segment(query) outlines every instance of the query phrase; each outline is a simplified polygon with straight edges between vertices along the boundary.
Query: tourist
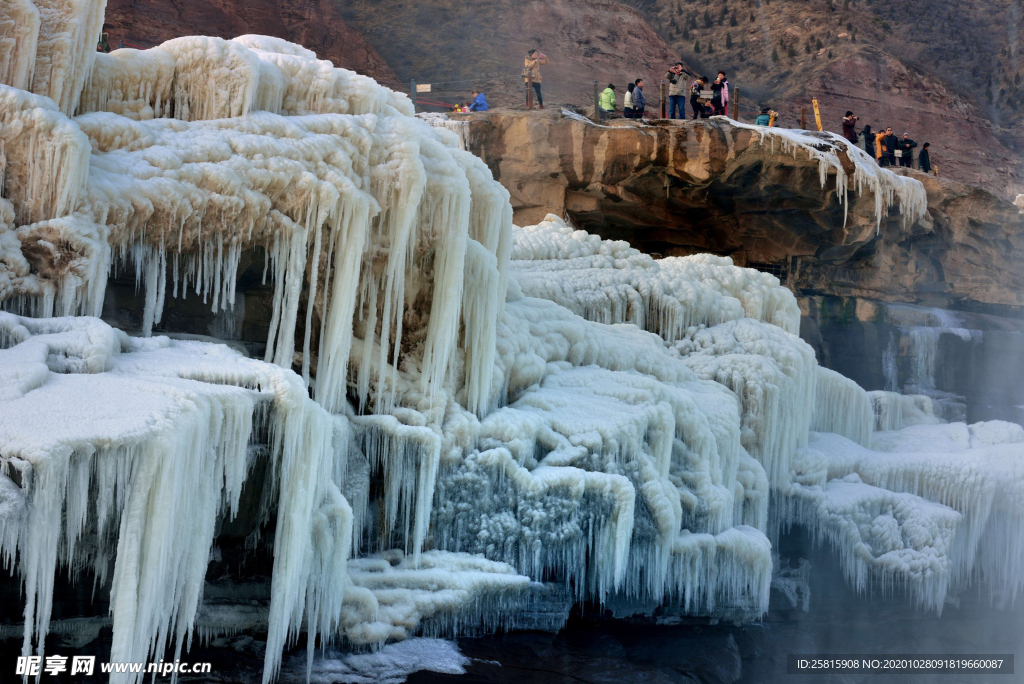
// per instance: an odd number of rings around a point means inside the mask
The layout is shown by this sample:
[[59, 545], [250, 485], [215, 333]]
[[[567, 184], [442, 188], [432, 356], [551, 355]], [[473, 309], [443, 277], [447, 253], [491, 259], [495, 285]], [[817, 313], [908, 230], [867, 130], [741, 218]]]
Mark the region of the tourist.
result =
[[909, 133], [905, 132], [902, 139], [900, 140], [897, 148], [900, 152], [899, 163], [900, 167], [913, 168], [913, 149], [917, 147], [917, 142], [911, 139]]
[[673, 119], [679, 118], [685, 120], [685, 96], [686, 86], [685, 77], [683, 71], [683, 64], [678, 62], [670, 68], [666, 74], [666, 78], [669, 82], [668, 91], [668, 118]]
[[875, 135], [870, 125], [865, 125], [860, 134], [864, 139], [864, 149], [866, 153], [872, 157], [875, 157]]
[[474, 90], [472, 94], [474, 99], [468, 110], [471, 111], [488, 111], [489, 107], [485, 95], [478, 90]]
[[536, 49], [530, 49], [524, 62], [523, 77], [527, 87], [527, 102], [530, 98], [529, 88], [532, 79], [532, 86], [540, 109], [544, 109], [541, 87], [542, 78], [539, 66], [547, 64], [547, 57]]
[[633, 94], [636, 88], [635, 83], [630, 82], [627, 87], [627, 91], [624, 96], [624, 101], [623, 116], [626, 118], [635, 118], [634, 113], [635, 113], [633, 99]]
[[643, 78], [638, 78], [635, 82], [635, 86], [632, 97], [634, 110], [634, 118], [642, 119], [643, 118], [646, 102], [643, 91]]
[[716, 80], [710, 85], [713, 93], [711, 102], [712, 108], [715, 115], [727, 115], [728, 109], [729, 93], [728, 82], [724, 71], [719, 71]]
[[762, 107], [761, 111], [759, 115], [755, 121], [755, 125], [760, 126], [769, 126], [771, 122], [770, 113], [769, 115], [770, 110], [769, 107]]
[[599, 106], [599, 115], [601, 119], [605, 119], [614, 113], [616, 108], [616, 100], [615, 85], [609, 84], [600, 95], [598, 106]]
[[887, 127], [884, 136], [881, 138], [880, 153], [881, 166], [896, 166], [896, 151], [899, 145], [899, 138], [895, 136], [891, 127]]
[[922, 172], [931, 174], [932, 168], [930, 160], [930, 143], [926, 142], [922, 145], [922, 149], [918, 159], [919, 168]]
[[702, 76], [695, 80], [691, 86], [691, 93], [690, 100], [693, 111], [693, 118], [707, 118], [706, 106], [702, 100], [702, 92], [707, 87], [708, 77]]
[[882, 140], [885, 136], [885, 132], [884, 130], [875, 134], [875, 152], [876, 162], [880, 165], [882, 165], [882, 160], [881, 162], [882, 154]]
[[856, 130], [856, 125], [859, 118], [855, 116], [852, 111], [847, 111], [846, 114], [842, 120], [842, 136], [846, 139], [854, 146], [858, 145], [859, 139]]

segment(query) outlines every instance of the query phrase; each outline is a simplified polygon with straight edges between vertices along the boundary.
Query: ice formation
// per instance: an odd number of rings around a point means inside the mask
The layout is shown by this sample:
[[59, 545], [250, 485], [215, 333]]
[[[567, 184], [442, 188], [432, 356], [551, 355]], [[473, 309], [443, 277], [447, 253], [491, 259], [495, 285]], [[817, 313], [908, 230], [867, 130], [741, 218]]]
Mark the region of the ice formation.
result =
[[[947, 507], [961, 516], [960, 524], [954, 526], [955, 540], [948, 547], [948, 581], [953, 589], [961, 588], [972, 579], [981, 577], [996, 601], [1010, 603], [1021, 588], [1021, 573], [1024, 563], [1019, 541], [1024, 522], [1021, 517], [1024, 433], [1020, 426], [999, 421], [992, 421], [968, 426], [962, 423], [916, 425], [893, 432], [879, 432], [872, 438], [872, 448], [865, 448], [835, 434], [815, 434], [809, 446], [824, 456], [828, 478], [856, 478], [869, 485], [904, 495], [913, 495]], [[947, 512], [932, 508], [921, 512], [934, 520], [950, 516]]]
[[736, 269], [729, 258], [704, 254], [696, 256], [655, 260], [620, 241], [605, 241], [584, 231], [574, 230], [558, 217], [549, 214], [540, 225], [516, 230], [512, 259], [523, 294], [552, 300], [589, 320], [605, 323], [631, 323], [673, 342], [692, 326], [716, 324], [747, 317], [774, 324], [795, 335], [799, 329], [800, 312], [795, 297], [772, 276], [752, 269]]
[[433, 638], [415, 638], [388, 645], [376, 652], [355, 654], [318, 659], [310, 676], [310, 684], [335, 684], [340, 681], [352, 684], [401, 684], [414, 672], [425, 671], [449, 674], [465, 674], [464, 666], [470, 663], [470, 659], [460, 653], [455, 643]]
[[[782, 154], [791, 154], [795, 159], [801, 151], [818, 164], [821, 187], [825, 187], [830, 174], [834, 174], [836, 198], [844, 207], [844, 222], [848, 215], [851, 188], [860, 196], [866, 189], [872, 193], [875, 205], [876, 227], [880, 230], [882, 220], [888, 215], [890, 208], [898, 204], [905, 227], [925, 215], [927, 209], [927, 195], [923, 185], [910, 177], [892, 173], [876, 164], [866, 152], [837, 134], [829, 132], [815, 132], [775, 127], [771, 128], [731, 122], [733, 126], [750, 130], [756, 133], [762, 146], [768, 145], [774, 155], [777, 148]], [[852, 173], [846, 169], [848, 165], [853, 167]]]
[[[450, 130], [415, 118], [408, 99], [280, 39], [183, 37], [151, 49], [98, 55], [91, 49], [103, 3], [21, 2], [0, 9], [0, 312], [0, 555], [25, 584], [23, 653], [44, 652], [57, 573], [91, 577], [110, 597], [114, 660], [143, 661], [236, 630], [266, 629], [265, 683], [277, 677], [284, 653], [304, 635], [308, 646], [369, 646], [420, 634], [447, 635], [512, 626], [546, 600], [593, 601], [626, 612], [664, 605], [691, 615], [748, 619], [765, 613], [773, 575], [771, 536], [782, 526], [800, 522], [840, 550], [849, 580], [858, 588], [906, 589], [922, 606], [939, 610], [946, 594], [979, 577], [1012, 599], [1021, 562], [1017, 454], [1024, 431], [1006, 424], [944, 425], [914, 396], [867, 393], [840, 375], [818, 367], [812, 349], [798, 338], [800, 308], [776, 278], [710, 255], [655, 260], [624, 245], [575, 231], [553, 215], [537, 226], [514, 228], [508, 194]], [[224, 345], [154, 336], [170, 299], [196, 295], [216, 313], [235, 307], [240, 264], [256, 257], [273, 294], [264, 360], [250, 359]], [[272, 546], [273, 563], [268, 604], [235, 615], [202, 601], [218, 526], [240, 518], [244, 498], [255, 511], [248, 540]], [[107, 276], [118, 269], [133, 273], [145, 299], [141, 329], [131, 336], [101, 321]], [[906, 216], [922, 210], [917, 181], [860, 170], [852, 181], [874, 189], [881, 213], [897, 196]], [[835, 156], [812, 147], [826, 178]]]

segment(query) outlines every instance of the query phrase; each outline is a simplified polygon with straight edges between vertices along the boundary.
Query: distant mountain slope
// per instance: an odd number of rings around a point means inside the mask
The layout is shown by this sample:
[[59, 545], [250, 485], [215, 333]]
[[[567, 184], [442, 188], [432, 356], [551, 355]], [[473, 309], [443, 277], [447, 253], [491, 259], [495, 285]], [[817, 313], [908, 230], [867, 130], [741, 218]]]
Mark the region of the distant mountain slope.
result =
[[544, 97], [548, 103], [593, 105], [595, 78], [602, 89], [610, 82], [618, 85], [620, 107], [626, 83], [641, 76], [654, 81], [648, 88], [648, 99], [657, 93], [657, 80], [668, 64], [678, 58], [637, 11], [620, 3], [603, 0], [479, 0], [469, 3], [454, 0], [335, 0], [344, 19], [364, 36], [395, 70], [404, 85], [413, 79], [420, 83], [433, 83], [432, 98], [452, 102], [468, 99], [474, 85], [484, 89], [492, 103], [507, 106], [522, 106], [525, 97], [521, 71], [526, 50], [536, 47], [546, 54], [550, 63], [542, 68]]
[[172, 38], [185, 35], [210, 35], [229, 38], [248, 33], [256, 33], [280, 37], [304, 45], [339, 66], [369, 75], [380, 80], [395, 80], [394, 72], [358, 32], [345, 24], [332, 0], [108, 0], [105, 20], [110, 26], [108, 33], [112, 49], [117, 47], [121, 41], [142, 47], [150, 47]]

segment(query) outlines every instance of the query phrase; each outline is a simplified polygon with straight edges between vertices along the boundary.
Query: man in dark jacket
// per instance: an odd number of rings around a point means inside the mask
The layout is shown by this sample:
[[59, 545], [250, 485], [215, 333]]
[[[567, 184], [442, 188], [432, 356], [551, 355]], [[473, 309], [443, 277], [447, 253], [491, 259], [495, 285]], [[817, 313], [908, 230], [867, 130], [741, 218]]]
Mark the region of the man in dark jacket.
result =
[[646, 101], [642, 90], [643, 84], [643, 78], [638, 78], [635, 82], [635, 88], [632, 96], [635, 113], [635, 118], [643, 119], [644, 110], [646, 105]]
[[923, 146], [918, 160], [920, 171], [931, 174], [932, 168], [930, 161], [930, 143], [926, 142]]
[[842, 131], [843, 137], [847, 139], [853, 146], [857, 146], [859, 139], [856, 128], [858, 117], [854, 116], [853, 111], [847, 111], [846, 114], [842, 120]]
[[917, 143], [909, 137], [909, 133], [904, 133], [903, 137], [899, 142], [898, 149], [901, 153], [899, 160], [900, 167], [912, 168], [913, 156], [913, 149], [917, 147]]
[[895, 136], [891, 127], [887, 127], [884, 135], [881, 140], [881, 145], [880, 156], [881, 166], [896, 166], [896, 158], [895, 153], [899, 144], [899, 138]]

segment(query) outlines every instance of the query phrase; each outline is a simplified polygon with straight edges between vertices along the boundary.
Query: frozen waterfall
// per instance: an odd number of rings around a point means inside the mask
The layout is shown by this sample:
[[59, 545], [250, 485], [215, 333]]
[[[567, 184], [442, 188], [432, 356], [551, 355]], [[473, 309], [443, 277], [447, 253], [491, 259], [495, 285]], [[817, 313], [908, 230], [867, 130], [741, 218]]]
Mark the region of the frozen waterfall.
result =
[[[43, 654], [60, 573], [109, 593], [114, 661], [141, 661], [184, 652], [193, 640], [254, 626], [267, 632], [263, 682], [277, 678], [284, 654], [304, 635], [308, 645], [371, 646], [424, 633], [433, 637], [508, 627], [553, 595], [615, 606], [616, 613], [665, 603], [691, 615], [755, 619], [767, 610], [776, 533], [799, 522], [838, 550], [848, 579], [858, 590], [904, 591], [925, 608], [940, 611], [946, 594], [978, 581], [1007, 600], [1021, 588], [1024, 430], [1007, 423], [945, 424], [905, 395], [867, 393], [851, 381], [821, 367], [800, 337], [798, 302], [775, 278], [710, 255], [655, 260], [623, 244], [573, 230], [555, 215], [530, 228], [513, 226], [508, 194], [450, 130], [417, 119], [407, 98], [276, 37], [178, 38], [149, 50], [94, 53], [105, 3], [19, 0], [0, 6], [0, 26], [17, 28], [17, 39], [0, 42], [0, 425], [0, 554], [24, 586], [23, 654]], [[241, 260], [258, 259], [273, 302], [264, 360], [250, 359], [224, 345], [154, 335], [172, 298], [197, 297], [214, 312], [235, 310]], [[206, 572], [223, 524], [247, 524], [247, 543], [273, 548], [267, 605], [236, 614], [204, 605]], [[921, 184], [850, 156], [856, 171], [840, 185], [873, 190], [880, 216], [897, 198], [907, 215], [923, 211]], [[141, 329], [126, 333], [101, 320], [108, 275], [130, 273], [145, 296]], [[812, 143], [760, 128], [765, 143], [789, 150]], [[816, 151], [824, 175], [839, 162]]]

